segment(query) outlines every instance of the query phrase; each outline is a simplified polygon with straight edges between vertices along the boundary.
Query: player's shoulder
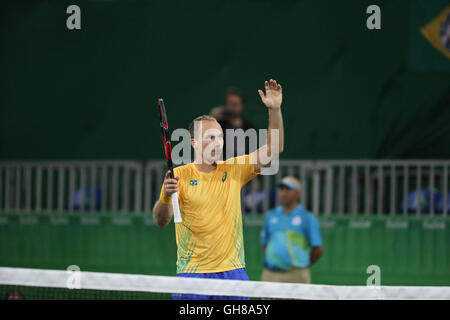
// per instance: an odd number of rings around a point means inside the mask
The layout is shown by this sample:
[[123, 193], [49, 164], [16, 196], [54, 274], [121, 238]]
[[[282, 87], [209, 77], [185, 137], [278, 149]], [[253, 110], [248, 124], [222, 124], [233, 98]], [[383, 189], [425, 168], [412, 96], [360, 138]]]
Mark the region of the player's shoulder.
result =
[[222, 164], [249, 164], [255, 158], [254, 153], [249, 153], [251, 154], [246, 154], [230, 158], [227, 159], [218, 163]]
[[193, 162], [188, 164], [182, 165], [175, 168], [174, 167], [174, 172], [175, 176], [183, 176], [191, 173], [192, 171]]
[[248, 165], [254, 163], [254, 155], [252, 154], [246, 154], [241, 156], [233, 157], [223, 161], [219, 161], [217, 164], [222, 168], [226, 168], [231, 170], [234, 168], [238, 168], [242, 166], [235, 166], [238, 165]]

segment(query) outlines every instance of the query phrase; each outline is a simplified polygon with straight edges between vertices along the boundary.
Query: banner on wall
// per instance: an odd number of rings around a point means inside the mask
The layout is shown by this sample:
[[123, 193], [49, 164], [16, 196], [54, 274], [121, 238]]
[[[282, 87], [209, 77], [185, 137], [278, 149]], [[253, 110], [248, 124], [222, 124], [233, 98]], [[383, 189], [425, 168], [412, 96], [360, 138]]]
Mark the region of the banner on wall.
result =
[[450, 72], [450, 4], [445, 0], [438, 0], [434, 1], [424, 0], [413, 0], [412, 7], [410, 48], [408, 66], [408, 70], [416, 72]]

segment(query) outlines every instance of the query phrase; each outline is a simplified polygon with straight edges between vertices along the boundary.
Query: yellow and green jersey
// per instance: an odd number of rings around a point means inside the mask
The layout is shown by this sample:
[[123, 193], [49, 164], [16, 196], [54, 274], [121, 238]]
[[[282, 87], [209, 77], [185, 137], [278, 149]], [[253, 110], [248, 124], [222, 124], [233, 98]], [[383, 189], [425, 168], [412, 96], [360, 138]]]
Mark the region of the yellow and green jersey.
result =
[[211, 273], [227, 271], [245, 267], [240, 191], [242, 187], [259, 173], [255, 171], [255, 166], [252, 160], [255, 154], [251, 154], [229, 159], [225, 162], [219, 162], [215, 170], [210, 173], [199, 172], [193, 163], [181, 166], [174, 169], [175, 176], [180, 176], [178, 196], [182, 223], [175, 224], [177, 248], [177, 273]]

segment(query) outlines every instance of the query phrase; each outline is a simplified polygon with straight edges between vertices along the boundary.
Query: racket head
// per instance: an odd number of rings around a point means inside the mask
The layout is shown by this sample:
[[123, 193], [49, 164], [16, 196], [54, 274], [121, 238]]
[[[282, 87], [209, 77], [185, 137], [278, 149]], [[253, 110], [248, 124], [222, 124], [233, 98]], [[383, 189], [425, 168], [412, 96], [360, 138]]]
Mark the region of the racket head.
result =
[[172, 153], [172, 149], [168, 124], [168, 120], [164, 102], [162, 98], [158, 98], [158, 107], [160, 118], [160, 124], [162, 132], [162, 136], [165, 154], [168, 167], [170, 171], [170, 178], [174, 178], [173, 172]]

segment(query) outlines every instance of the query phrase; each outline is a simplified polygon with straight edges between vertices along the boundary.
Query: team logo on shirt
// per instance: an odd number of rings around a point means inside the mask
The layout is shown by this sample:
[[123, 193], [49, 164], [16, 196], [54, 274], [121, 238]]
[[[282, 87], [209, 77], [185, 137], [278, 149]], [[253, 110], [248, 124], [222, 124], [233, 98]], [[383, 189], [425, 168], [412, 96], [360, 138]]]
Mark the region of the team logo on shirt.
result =
[[301, 217], [297, 216], [293, 218], [292, 221], [292, 225], [297, 226], [301, 224], [302, 222]]
[[197, 186], [198, 184], [198, 180], [196, 179], [194, 180], [190, 180], [189, 185], [192, 186]]
[[227, 171], [225, 171], [223, 177], [222, 178], [222, 182], [226, 182], [225, 181], [227, 178]]

